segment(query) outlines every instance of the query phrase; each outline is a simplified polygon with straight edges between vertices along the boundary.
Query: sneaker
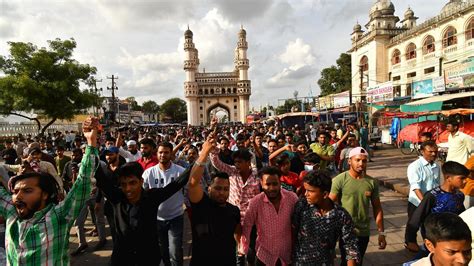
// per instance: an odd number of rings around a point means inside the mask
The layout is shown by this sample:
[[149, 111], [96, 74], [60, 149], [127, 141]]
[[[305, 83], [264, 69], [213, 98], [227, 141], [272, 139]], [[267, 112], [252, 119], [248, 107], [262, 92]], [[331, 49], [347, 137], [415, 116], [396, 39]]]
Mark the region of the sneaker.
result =
[[99, 241], [94, 248], [94, 251], [102, 250], [103, 249], [107, 242], [107, 240], [105, 239], [100, 241]]
[[80, 245], [75, 251], [71, 252], [70, 256], [71, 255], [72, 256], [76, 256], [84, 252], [85, 252], [88, 247], [88, 245], [86, 244], [84, 245]]

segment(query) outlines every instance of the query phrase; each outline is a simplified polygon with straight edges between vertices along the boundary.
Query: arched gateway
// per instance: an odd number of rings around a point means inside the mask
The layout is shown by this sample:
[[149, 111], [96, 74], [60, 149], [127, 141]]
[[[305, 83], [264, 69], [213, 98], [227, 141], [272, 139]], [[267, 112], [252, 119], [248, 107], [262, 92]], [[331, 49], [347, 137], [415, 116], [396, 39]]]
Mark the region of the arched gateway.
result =
[[202, 125], [206, 124], [210, 121], [212, 114], [220, 112], [227, 112], [226, 121], [233, 122], [241, 122], [245, 123], [247, 115], [249, 111], [249, 99], [251, 92], [251, 83], [248, 77], [249, 60], [247, 58], [247, 54], [248, 44], [246, 40], [246, 31], [242, 28], [238, 34], [239, 39], [235, 50], [234, 63], [235, 67], [233, 72], [222, 72], [214, 73], [198, 72], [199, 62], [198, 52], [193, 42], [193, 33], [189, 29], [185, 31], [185, 39], [184, 48], [186, 57], [184, 63], [184, 68], [186, 75], [186, 80], [184, 84], [185, 94], [187, 105], [188, 124], [193, 125]]

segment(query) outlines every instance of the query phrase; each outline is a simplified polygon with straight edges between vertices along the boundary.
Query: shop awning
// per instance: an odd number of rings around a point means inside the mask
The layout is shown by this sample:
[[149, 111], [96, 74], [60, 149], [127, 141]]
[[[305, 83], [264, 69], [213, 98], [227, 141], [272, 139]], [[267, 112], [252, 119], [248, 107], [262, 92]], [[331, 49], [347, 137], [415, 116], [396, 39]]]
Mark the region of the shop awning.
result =
[[438, 102], [443, 102], [459, 98], [469, 97], [474, 96], [474, 91], [470, 91], [472, 92], [466, 92], [450, 94], [445, 94], [437, 96], [434, 96], [416, 101], [405, 104], [407, 105], [415, 106], [417, 105], [421, 105]]

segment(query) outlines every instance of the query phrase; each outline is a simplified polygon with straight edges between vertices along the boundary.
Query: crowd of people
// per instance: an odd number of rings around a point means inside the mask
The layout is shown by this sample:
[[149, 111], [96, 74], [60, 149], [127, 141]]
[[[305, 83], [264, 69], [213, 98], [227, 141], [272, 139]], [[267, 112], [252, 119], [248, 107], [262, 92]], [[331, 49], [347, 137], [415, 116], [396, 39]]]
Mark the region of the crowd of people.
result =
[[[4, 161], [0, 166], [0, 213], [5, 241], [1, 240], [8, 265], [67, 265], [70, 257], [94, 250], [103, 249], [107, 242], [106, 223], [109, 227], [113, 248], [110, 265], [183, 265], [183, 243], [184, 219], [190, 219], [192, 232], [192, 250], [191, 265], [335, 265], [338, 249], [340, 265], [361, 265], [369, 243], [371, 207], [378, 235], [378, 248], [384, 250], [387, 244], [378, 181], [367, 174], [367, 164], [372, 160], [373, 152], [369, 146], [368, 124], [308, 125], [304, 128], [273, 125], [219, 125], [214, 117], [208, 127], [202, 127], [118, 128], [100, 132], [97, 118], [88, 118], [83, 124], [83, 133], [59, 132], [45, 136], [20, 136], [4, 141], [5, 148], [1, 153]], [[437, 144], [426, 135], [421, 146], [422, 156], [410, 165], [407, 171], [410, 187], [406, 233], [406, 248], [417, 253], [415, 259], [406, 265], [468, 265], [471, 255], [474, 180], [474, 157], [470, 157], [471, 148], [470, 137], [459, 131], [459, 124], [454, 120], [447, 123], [450, 131], [447, 162], [440, 167], [437, 162]], [[90, 234], [99, 238], [96, 246], [88, 247], [85, 224], [89, 213], [95, 228]], [[80, 243], [77, 249], [69, 253], [70, 230], [74, 225]], [[420, 247], [415, 239], [420, 228], [424, 242]]]

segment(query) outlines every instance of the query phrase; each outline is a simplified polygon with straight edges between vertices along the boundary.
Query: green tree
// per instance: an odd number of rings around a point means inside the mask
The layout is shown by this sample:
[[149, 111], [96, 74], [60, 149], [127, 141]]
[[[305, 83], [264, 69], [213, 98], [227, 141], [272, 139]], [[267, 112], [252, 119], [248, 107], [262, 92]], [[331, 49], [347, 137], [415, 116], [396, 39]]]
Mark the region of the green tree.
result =
[[146, 116], [147, 114], [149, 117], [153, 115], [157, 115], [159, 112], [160, 111], [160, 107], [155, 101], [149, 100], [150, 101], [145, 101], [142, 105], [142, 109]]
[[330, 94], [337, 93], [349, 90], [351, 85], [351, 55], [344, 53], [342, 53], [336, 62], [336, 66], [332, 66], [321, 71], [321, 77], [318, 81], [321, 91], [321, 96], [325, 96]]
[[186, 121], [187, 117], [187, 113], [186, 102], [183, 100], [179, 98], [171, 98], [164, 102], [160, 107], [160, 113], [165, 120], [169, 120], [175, 122], [181, 122]]
[[[64, 40], [57, 39], [48, 41], [48, 48], [38, 48], [33, 43], [15, 42], [9, 42], [10, 50], [10, 56], [0, 56], [0, 71], [4, 73], [4, 77], [0, 77], [0, 114], [20, 116], [36, 122], [38, 126], [38, 130], [42, 133], [58, 119], [72, 119], [75, 115], [92, 106], [98, 101], [97, 96], [89, 91], [80, 89], [81, 82], [89, 86], [93, 85], [93, 76], [96, 72], [96, 68], [87, 64], [81, 64], [72, 57], [76, 44], [75, 39]], [[24, 112], [28, 113], [33, 112], [49, 121], [43, 126], [38, 118], [20, 114]]]
[[276, 107], [275, 111], [277, 115], [278, 115], [291, 112], [291, 110], [293, 107], [297, 107], [299, 111], [300, 107], [301, 109], [301, 101], [299, 100], [292, 99], [289, 99], [285, 100], [284, 104], [277, 107]]

